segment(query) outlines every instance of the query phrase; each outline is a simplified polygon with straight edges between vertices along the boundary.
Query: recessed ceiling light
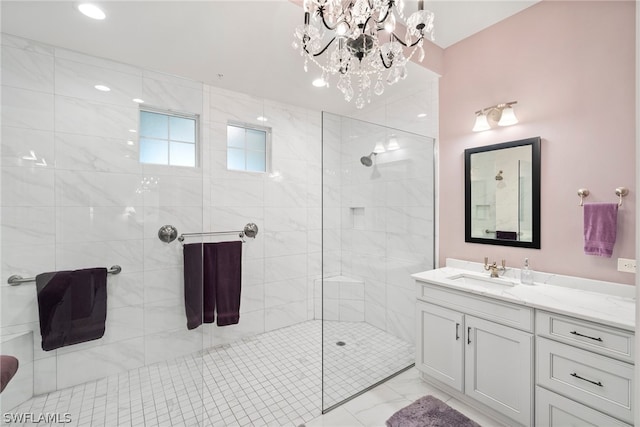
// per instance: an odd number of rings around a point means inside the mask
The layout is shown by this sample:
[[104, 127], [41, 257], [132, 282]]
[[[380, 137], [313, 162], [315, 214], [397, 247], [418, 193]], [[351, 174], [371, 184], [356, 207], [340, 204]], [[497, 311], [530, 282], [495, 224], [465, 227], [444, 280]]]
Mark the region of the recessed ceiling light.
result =
[[99, 85], [95, 85], [94, 88], [100, 91], [107, 92], [111, 90], [109, 87], [104, 85], [98, 84]]
[[106, 14], [99, 7], [94, 4], [88, 3], [80, 3], [77, 7], [80, 12], [86, 16], [90, 18], [98, 20], [102, 20], [106, 18]]
[[258, 118], [257, 116], [257, 120], [264, 122], [268, 121], [268, 119], [267, 118], [263, 116], [259, 116]]
[[316, 87], [324, 87], [328, 84], [327, 83], [322, 77], [314, 80], [313, 79], [312, 85]]
[[139, 98], [135, 98], [133, 99], [132, 100], [132, 101], [140, 104], [145, 102], [145, 101]]
[[427, 114], [425, 113], [421, 113], [416, 116], [419, 118], [423, 118], [427, 116]]
[[127, 145], [133, 146], [134, 144], [135, 143], [131, 140], [128, 140], [127, 143]]
[[132, 133], [137, 133], [137, 130], [133, 129], [129, 129], [129, 132]]

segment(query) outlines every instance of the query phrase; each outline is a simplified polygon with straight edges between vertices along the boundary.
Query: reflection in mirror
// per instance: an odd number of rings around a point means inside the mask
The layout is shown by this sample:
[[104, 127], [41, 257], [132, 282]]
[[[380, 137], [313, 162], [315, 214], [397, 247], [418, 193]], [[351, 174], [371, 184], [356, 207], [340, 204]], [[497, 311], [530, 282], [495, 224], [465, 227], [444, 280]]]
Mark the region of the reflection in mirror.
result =
[[535, 248], [540, 248], [540, 137], [526, 139], [465, 150], [465, 241], [469, 242]]

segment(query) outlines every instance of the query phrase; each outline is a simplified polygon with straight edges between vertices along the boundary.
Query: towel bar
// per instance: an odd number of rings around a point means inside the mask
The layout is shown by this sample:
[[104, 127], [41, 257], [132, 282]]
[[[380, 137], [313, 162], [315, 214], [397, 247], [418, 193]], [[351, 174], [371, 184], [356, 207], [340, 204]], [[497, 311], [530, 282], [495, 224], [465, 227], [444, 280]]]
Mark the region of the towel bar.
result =
[[[7, 283], [12, 286], [16, 286], [23, 283], [35, 281], [36, 279], [35, 277], [29, 278], [24, 278], [19, 275], [13, 275], [8, 278]], [[111, 274], [115, 275], [120, 273], [123, 269], [118, 265], [114, 265], [107, 270], [107, 274]]]
[[161, 227], [158, 232], [158, 236], [160, 240], [166, 243], [170, 243], [177, 238], [180, 242], [184, 242], [184, 238], [191, 236], [205, 236], [214, 235], [233, 234], [238, 233], [238, 237], [244, 242], [245, 237], [255, 238], [258, 233], [258, 226], [253, 223], [247, 223], [243, 230], [229, 231], [182, 233], [178, 238], [178, 232], [177, 228], [171, 225], [166, 225]]

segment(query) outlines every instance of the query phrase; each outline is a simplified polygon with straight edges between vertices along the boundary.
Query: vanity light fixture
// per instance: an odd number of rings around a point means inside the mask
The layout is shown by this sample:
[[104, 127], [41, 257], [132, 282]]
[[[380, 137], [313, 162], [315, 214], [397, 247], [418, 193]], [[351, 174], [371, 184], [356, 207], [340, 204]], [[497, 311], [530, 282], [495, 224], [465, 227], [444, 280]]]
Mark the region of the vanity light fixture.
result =
[[386, 151], [383, 143], [379, 141], [380, 142], [377, 142], [373, 151], [373, 153], [378, 154], [382, 153]]
[[491, 128], [491, 124], [496, 124], [499, 126], [510, 126], [519, 123], [512, 106], [518, 102], [516, 100], [511, 102], [503, 103], [481, 109], [481, 110], [475, 112], [476, 116], [475, 124], [472, 130], [474, 132], [487, 130]]
[[256, 119], [259, 121], [264, 122], [268, 121], [268, 118], [263, 116], [258, 116]]
[[395, 135], [391, 135], [388, 141], [387, 146], [387, 150], [391, 151], [399, 149], [400, 147], [398, 143], [398, 141]]
[[144, 103], [145, 101], [139, 98], [135, 98], [131, 100], [134, 102], [140, 104]]

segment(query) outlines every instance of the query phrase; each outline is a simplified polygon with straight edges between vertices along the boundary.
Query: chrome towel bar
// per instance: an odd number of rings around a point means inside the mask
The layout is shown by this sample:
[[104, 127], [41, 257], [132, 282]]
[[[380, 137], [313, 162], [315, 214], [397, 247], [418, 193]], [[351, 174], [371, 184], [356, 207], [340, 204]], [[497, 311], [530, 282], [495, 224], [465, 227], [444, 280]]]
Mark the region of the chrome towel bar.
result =
[[214, 235], [235, 234], [237, 233], [239, 238], [244, 242], [245, 237], [255, 238], [258, 233], [258, 226], [253, 223], [247, 223], [243, 230], [229, 231], [182, 233], [179, 237], [177, 228], [171, 225], [166, 225], [159, 228], [158, 235], [159, 239], [165, 243], [169, 243], [173, 241], [177, 238], [179, 242], [184, 242], [186, 237], [195, 236], [209, 236]]
[[[23, 283], [35, 281], [36, 279], [35, 277], [29, 278], [24, 278], [19, 275], [13, 275], [8, 278], [7, 283], [12, 286], [16, 286]], [[107, 274], [111, 274], [115, 275], [120, 273], [122, 270], [121, 266], [117, 265], [113, 265], [107, 270]]]

